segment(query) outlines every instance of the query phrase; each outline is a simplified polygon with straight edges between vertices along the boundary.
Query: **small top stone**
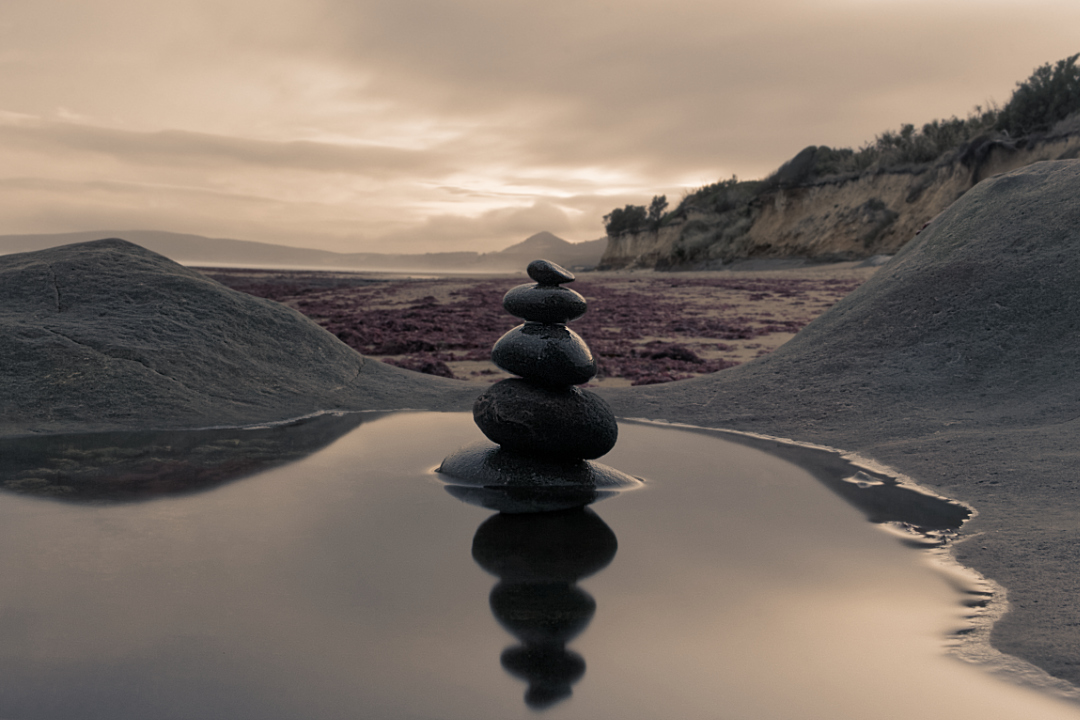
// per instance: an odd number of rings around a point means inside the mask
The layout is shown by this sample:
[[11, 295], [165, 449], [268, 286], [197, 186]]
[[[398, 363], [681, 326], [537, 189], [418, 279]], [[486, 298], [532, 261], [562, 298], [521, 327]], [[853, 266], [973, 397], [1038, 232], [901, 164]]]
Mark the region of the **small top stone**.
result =
[[542, 285], [557, 285], [574, 281], [576, 276], [557, 264], [542, 259], [531, 261], [527, 268], [527, 273], [531, 279]]

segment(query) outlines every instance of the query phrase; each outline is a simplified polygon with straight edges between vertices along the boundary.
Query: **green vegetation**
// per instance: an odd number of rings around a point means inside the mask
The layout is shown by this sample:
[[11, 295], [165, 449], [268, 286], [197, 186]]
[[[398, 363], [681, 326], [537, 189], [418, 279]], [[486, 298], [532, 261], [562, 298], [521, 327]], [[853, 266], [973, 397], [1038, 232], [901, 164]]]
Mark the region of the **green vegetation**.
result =
[[650, 229], [654, 231], [658, 230], [662, 223], [668, 203], [665, 195], [654, 196], [650, 204], [647, 218]]
[[616, 208], [610, 213], [604, 216], [605, 229], [608, 236], [615, 237], [623, 234], [640, 232], [645, 229], [647, 215], [645, 207], [627, 204], [624, 208]]
[[875, 167], [883, 169], [932, 163], [974, 141], [1013, 139], [1051, 130], [1056, 124], [1080, 112], [1080, 69], [1076, 65], [1080, 53], [1052, 64], [1048, 63], [1036, 69], [1026, 81], [1019, 82], [1008, 103], [1002, 109], [992, 105], [985, 109], [978, 105], [964, 120], [956, 117], [924, 124], [920, 130], [911, 124], [903, 124], [898, 132], [886, 131], [858, 150], [818, 147], [811, 175], [820, 178], [851, 173], [859, 173]]
[[1055, 124], [1080, 111], [1080, 69], [1076, 65], [1080, 52], [1052, 65], [1048, 63], [1036, 69], [1026, 82], [1019, 83], [1009, 102], [1001, 111], [998, 118], [997, 128], [1014, 137], [1050, 130]]
[[873, 167], [886, 168], [930, 163], [978, 138], [993, 134], [1000, 111], [993, 107], [985, 110], [977, 106], [965, 120], [954, 117], [925, 124], [919, 130], [912, 124], [902, 124], [898, 132], [885, 131], [857, 151], [848, 148], [836, 149], [820, 147], [813, 174], [819, 178], [850, 173], [860, 173]]
[[665, 213], [667, 206], [666, 196], [653, 196], [648, 210], [643, 206], [627, 204], [624, 208], [616, 208], [610, 213], [604, 216], [605, 229], [609, 237], [615, 237], [623, 234], [640, 232], [647, 229], [657, 231], [666, 218]]
[[734, 174], [730, 179], [707, 185], [685, 195], [672, 215], [683, 217], [691, 210], [708, 211], [718, 213], [724, 213], [747, 204], [751, 200], [758, 195], [764, 185], [764, 181], [740, 181]]
[[883, 169], [932, 163], [951, 153], [961, 151], [967, 144], [978, 141], [1014, 139], [1049, 131], [1058, 123], [1080, 112], [1080, 69], [1076, 65], [1080, 53], [1052, 64], [1048, 63], [1036, 69], [1026, 81], [1019, 82], [1008, 103], [1001, 109], [992, 104], [986, 109], [978, 106], [964, 119], [954, 117], [925, 124], [919, 130], [912, 124], [901, 125], [899, 132], [886, 131], [858, 150], [818, 147], [811, 174], [819, 178], [865, 171], [874, 167]]
[[[667, 221], [679, 220], [684, 221], [679, 236], [673, 244], [671, 262], [677, 265], [715, 259], [709, 255], [716, 248], [726, 248], [748, 231], [753, 221], [750, 204], [761, 192], [765, 181], [740, 181], [734, 174], [730, 179], [704, 186], [684, 196], [676, 209], [667, 216]], [[691, 212], [708, 214], [713, 217], [708, 223], [699, 217], [686, 221]]]
[[1005, 107], [976, 107], [964, 120], [956, 117], [932, 121], [919, 128], [912, 124], [902, 124], [898, 131], [885, 131], [858, 149], [815, 146], [806, 148], [764, 181], [739, 181], [736, 177], [701, 187], [685, 195], [674, 210], [665, 214], [667, 204], [665, 196], [654, 197], [650, 207], [630, 205], [604, 216], [605, 228], [609, 237], [659, 228], [675, 220], [685, 220], [691, 211], [717, 214], [722, 218], [711, 232], [687, 226], [682, 233], [689, 246], [684, 248], [685, 258], [690, 259], [710, 243], [725, 239], [730, 241], [743, 228], [748, 228], [752, 202], [764, 192], [780, 187], [801, 185], [818, 180], [873, 171], [925, 166], [961, 152], [977, 143], [1014, 140], [1068, 126], [1080, 128], [1080, 69], [1077, 65], [1079, 53], [1054, 63], [1048, 63], [1036, 69], [1028, 79], [1019, 83]]

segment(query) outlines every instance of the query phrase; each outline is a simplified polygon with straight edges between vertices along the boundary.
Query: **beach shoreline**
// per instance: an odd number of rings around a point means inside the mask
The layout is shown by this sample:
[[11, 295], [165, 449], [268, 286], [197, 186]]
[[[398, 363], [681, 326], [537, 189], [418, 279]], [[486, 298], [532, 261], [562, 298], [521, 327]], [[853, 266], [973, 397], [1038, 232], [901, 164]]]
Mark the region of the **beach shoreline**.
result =
[[[790, 266], [788, 261], [771, 261], [724, 270], [668, 273], [653, 271], [601, 271], [580, 273], [572, 286], [589, 301], [589, 312], [570, 326], [588, 342], [598, 360], [599, 374], [588, 387], [625, 387], [687, 379], [743, 364], [777, 349], [815, 318], [876, 273], [879, 268], [855, 262]], [[490, 348], [501, 334], [520, 322], [500, 309], [501, 294], [530, 280], [523, 274], [408, 274], [198, 267], [201, 272], [235, 290], [278, 301], [308, 316], [361, 354], [399, 367], [464, 380], [491, 382], [510, 377], [489, 361]]]

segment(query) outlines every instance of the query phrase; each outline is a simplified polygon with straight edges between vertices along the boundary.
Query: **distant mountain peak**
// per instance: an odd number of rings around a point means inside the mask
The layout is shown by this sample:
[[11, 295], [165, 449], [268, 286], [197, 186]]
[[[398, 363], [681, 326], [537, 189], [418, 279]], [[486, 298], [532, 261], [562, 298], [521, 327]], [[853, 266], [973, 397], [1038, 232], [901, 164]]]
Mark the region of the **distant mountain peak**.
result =
[[506, 248], [499, 252], [511, 254], [546, 252], [564, 250], [573, 244], [546, 231], [542, 231], [531, 236], [521, 242]]
[[532, 235], [522, 242], [524, 243], [545, 242], [567, 243], [569, 242], [547, 231], [542, 231]]

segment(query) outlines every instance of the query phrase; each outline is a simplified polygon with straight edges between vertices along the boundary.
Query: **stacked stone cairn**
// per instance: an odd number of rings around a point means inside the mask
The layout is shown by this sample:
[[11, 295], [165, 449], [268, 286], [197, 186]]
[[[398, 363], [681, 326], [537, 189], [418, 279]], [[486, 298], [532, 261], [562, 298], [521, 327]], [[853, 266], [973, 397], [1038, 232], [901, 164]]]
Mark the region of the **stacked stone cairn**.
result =
[[595, 394], [577, 387], [596, 375], [596, 363], [586, 343], [565, 324], [582, 316], [587, 308], [585, 297], [563, 286], [576, 277], [557, 264], [544, 260], [530, 262], [526, 272], [536, 284], [519, 285], [505, 294], [502, 305], [509, 313], [526, 321], [503, 335], [493, 347], [491, 358], [498, 367], [519, 377], [496, 382], [475, 401], [473, 413], [477, 426], [497, 447], [476, 444], [447, 457], [438, 471], [451, 478], [449, 490], [461, 499], [505, 512], [532, 512], [582, 506], [621, 489], [638, 485], [639, 481], [611, 468], [590, 461], [613, 449], [619, 433], [615, 417], [607, 403]]

